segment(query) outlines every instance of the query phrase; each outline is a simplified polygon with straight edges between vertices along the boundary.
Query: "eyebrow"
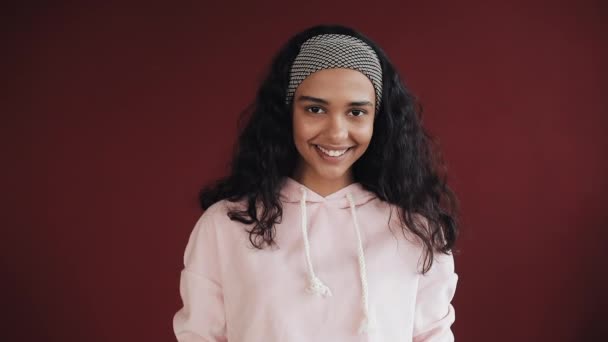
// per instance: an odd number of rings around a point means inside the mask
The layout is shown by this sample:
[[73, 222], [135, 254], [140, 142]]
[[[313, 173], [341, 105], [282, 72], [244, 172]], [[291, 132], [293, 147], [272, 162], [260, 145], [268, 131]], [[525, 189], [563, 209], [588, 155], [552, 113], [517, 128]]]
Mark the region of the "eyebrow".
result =
[[[306, 101], [314, 102], [326, 105], [330, 105], [328, 101], [320, 98], [310, 96], [302, 95], [297, 98], [297, 102], [301, 102]], [[354, 101], [347, 104], [350, 106], [372, 106], [373, 108], [373, 103], [369, 101]]]

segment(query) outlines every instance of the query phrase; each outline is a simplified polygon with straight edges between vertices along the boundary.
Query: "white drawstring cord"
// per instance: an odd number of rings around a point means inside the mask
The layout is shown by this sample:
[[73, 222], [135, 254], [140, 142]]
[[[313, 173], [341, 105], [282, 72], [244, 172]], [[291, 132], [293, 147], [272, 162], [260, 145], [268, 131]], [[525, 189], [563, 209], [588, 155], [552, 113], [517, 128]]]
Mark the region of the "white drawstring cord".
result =
[[[349, 202], [353, 221], [353, 225], [357, 239], [358, 249], [357, 250], [362, 293], [363, 318], [360, 324], [358, 333], [363, 334], [368, 333], [374, 330], [376, 325], [375, 317], [370, 311], [368, 297], [368, 288], [365, 259], [359, 225], [356, 213], [355, 205], [353, 197], [351, 193], [347, 193], [346, 196]], [[311, 259], [307, 227], [307, 212], [306, 201], [307, 193], [305, 187], [299, 187], [302, 194], [300, 201], [302, 229], [305, 253], [309, 277], [309, 284], [306, 290], [311, 293], [323, 296], [332, 296], [332, 292], [315, 274]]]
[[315, 275], [311, 259], [307, 228], [306, 200], [306, 189], [300, 186], [300, 191], [302, 192], [302, 196], [300, 202], [302, 219], [301, 217], [302, 224], [301, 228], [302, 228], [303, 237], [306, 259], [308, 268], [309, 278], [309, 284], [306, 290], [311, 293], [316, 294], [323, 296], [332, 296], [331, 290]]
[[361, 235], [356, 213], [354, 200], [351, 193], [347, 193], [346, 196], [349, 202], [354, 225], [354, 228], [358, 244], [358, 257], [362, 292], [363, 318], [358, 331], [361, 334], [367, 333], [375, 329], [375, 318], [370, 315], [368, 297], [368, 287], [365, 260], [362, 243]]

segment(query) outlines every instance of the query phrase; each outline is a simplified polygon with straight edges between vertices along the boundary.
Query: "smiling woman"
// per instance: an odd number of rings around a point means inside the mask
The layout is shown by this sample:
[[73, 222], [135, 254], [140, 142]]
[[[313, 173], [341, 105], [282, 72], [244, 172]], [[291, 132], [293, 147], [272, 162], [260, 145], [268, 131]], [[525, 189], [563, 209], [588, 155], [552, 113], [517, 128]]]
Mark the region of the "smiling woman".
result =
[[293, 36], [277, 54], [251, 108], [251, 115], [240, 135], [230, 174], [200, 192], [201, 206], [205, 211], [195, 225], [185, 250], [180, 290], [183, 306], [173, 317], [174, 332], [179, 341], [453, 341], [451, 326], [456, 316], [452, 303], [457, 281], [452, 251], [457, 235], [457, 200], [440, 173], [441, 161], [433, 151], [432, 141], [422, 126], [416, 102], [384, 52], [370, 39], [349, 27], [324, 25], [310, 28]]

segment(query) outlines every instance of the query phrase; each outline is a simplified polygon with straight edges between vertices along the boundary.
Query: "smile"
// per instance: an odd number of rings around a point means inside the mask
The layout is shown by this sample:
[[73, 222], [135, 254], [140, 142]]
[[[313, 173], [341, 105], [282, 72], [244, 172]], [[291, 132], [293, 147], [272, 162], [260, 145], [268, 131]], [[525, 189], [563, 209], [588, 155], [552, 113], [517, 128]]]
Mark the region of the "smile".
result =
[[345, 149], [335, 150], [333, 150], [327, 149], [318, 145], [314, 145], [317, 149], [319, 151], [326, 156], [334, 158], [337, 158], [343, 156], [346, 152], [352, 148], [353, 147], [349, 147]]
[[349, 149], [337, 150], [329, 150], [322, 147], [318, 145], [316, 145], [321, 151], [329, 156], [333, 157], [337, 157], [342, 155]]

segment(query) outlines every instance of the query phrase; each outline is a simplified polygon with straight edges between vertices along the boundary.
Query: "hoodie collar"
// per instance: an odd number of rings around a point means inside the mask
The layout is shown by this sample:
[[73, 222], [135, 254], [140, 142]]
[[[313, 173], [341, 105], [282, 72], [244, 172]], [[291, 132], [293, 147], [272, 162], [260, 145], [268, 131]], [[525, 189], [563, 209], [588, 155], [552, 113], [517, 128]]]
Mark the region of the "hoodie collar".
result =
[[280, 196], [283, 201], [289, 203], [299, 203], [302, 197], [301, 187], [305, 189], [307, 193], [306, 200], [307, 203], [323, 203], [343, 209], [350, 207], [350, 203], [345, 194], [351, 193], [355, 206], [357, 206], [364, 204], [377, 197], [374, 193], [363, 188], [363, 186], [359, 183], [353, 183], [329, 195], [324, 197], [302, 184], [290, 177], [286, 177], [280, 192]]

